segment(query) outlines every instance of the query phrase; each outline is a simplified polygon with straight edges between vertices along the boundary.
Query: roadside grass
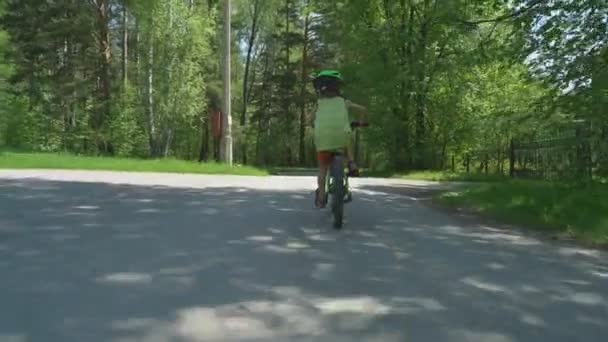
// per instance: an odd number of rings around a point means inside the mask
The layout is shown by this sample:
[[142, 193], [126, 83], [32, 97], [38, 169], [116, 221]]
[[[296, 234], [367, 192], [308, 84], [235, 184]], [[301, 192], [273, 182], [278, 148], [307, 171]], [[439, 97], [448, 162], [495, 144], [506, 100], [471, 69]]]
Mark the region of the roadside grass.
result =
[[495, 182], [509, 180], [505, 175], [477, 173], [457, 173], [446, 171], [413, 171], [408, 173], [395, 175], [394, 177], [405, 179], [433, 181], [448, 181], [471, 182]]
[[403, 173], [387, 171], [383, 171], [363, 170], [362, 175], [366, 177], [394, 178], [415, 180], [434, 181], [470, 182], [492, 182], [508, 180], [509, 178], [504, 175], [476, 173], [460, 173], [445, 171], [412, 171]]
[[315, 176], [318, 172], [317, 168], [312, 167], [273, 167], [268, 169], [271, 175], [294, 176]]
[[569, 237], [589, 244], [608, 246], [608, 184], [594, 183], [587, 185], [539, 181], [507, 180], [508, 181], [472, 184], [467, 187], [457, 191], [446, 192], [437, 196], [439, 202], [450, 207], [470, 209], [479, 214], [505, 222], [554, 233], [562, 237]]
[[11, 151], [0, 151], [0, 169], [59, 169], [82, 170], [124, 171], [143, 172], [188, 173], [199, 174], [217, 174], [263, 176], [268, 175], [266, 170], [245, 166], [236, 165], [232, 167], [224, 164], [209, 162], [201, 163], [172, 159], [152, 159], [148, 160], [138, 159], [80, 156], [70, 154], [58, 153], [23, 153]]

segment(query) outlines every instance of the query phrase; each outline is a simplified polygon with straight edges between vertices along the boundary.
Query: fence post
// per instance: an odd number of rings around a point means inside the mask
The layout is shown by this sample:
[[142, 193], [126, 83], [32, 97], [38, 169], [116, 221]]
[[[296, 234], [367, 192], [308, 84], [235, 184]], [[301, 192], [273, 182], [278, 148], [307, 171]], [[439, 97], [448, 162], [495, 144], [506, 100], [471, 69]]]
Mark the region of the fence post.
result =
[[467, 153], [465, 156], [465, 161], [466, 173], [470, 173], [470, 155]]
[[593, 154], [592, 145], [590, 139], [591, 138], [587, 138], [586, 144], [587, 164], [587, 176], [589, 181], [593, 181]]
[[514, 140], [512, 137], [510, 141], [509, 152], [509, 173], [510, 177], [514, 177], [515, 173], [515, 147]]
[[497, 173], [502, 173], [503, 171], [503, 167], [502, 165], [504, 160], [503, 159], [502, 150], [501, 152], [500, 146], [497, 150], [497, 156], [496, 154], [497, 160], [496, 174]]
[[455, 171], [455, 156], [456, 155], [452, 154], [451, 159], [451, 170], [453, 174]]
[[487, 152], [485, 154], [484, 169], [485, 167], [485, 174], [488, 174], [489, 170], [489, 156]]

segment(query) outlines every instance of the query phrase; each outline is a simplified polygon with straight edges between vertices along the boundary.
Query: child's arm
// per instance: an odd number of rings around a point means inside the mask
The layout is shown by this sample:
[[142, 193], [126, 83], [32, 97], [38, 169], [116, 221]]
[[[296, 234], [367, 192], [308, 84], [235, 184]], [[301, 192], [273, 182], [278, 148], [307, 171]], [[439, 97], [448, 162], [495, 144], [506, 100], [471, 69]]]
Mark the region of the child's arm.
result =
[[359, 115], [360, 122], [361, 121], [367, 122], [368, 120], [368, 113], [369, 113], [367, 108], [361, 105], [355, 103], [347, 99], [346, 103], [347, 109]]

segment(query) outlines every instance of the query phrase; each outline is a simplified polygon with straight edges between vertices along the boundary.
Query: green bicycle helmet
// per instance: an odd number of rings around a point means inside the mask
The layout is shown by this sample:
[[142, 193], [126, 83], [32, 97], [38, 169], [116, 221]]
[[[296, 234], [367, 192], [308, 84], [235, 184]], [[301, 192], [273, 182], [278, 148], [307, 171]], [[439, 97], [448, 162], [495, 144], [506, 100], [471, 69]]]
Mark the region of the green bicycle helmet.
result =
[[313, 81], [313, 86], [317, 93], [322, 95], [327, 92], [339, 94], [340, 92], [340, 87], [343, 82], [342, 76], [340, 72], [336, 70], [322, 70], [314, 76]]
[[321, 70], [316, 76], [315, 74], [315, 79], [317, 78], [326, 77], [331, 78], [335, 78], [341, 81], [343, 80], [340, 72], [336, 70]]

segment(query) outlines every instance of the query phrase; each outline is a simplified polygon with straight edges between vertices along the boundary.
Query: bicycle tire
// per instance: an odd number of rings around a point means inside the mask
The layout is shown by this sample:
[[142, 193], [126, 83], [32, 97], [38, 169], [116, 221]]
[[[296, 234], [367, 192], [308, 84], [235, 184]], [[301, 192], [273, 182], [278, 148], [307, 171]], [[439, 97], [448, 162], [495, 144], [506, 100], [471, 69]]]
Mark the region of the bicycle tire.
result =
[[335, 155], [332, 161], [330, 171], [331, 176], [332, 180], [332, 201], [331, 206], [334, 220], [333, 225], [335, 229], [341, 229], [343, 225], [344, 194], [344, 172], [343, 155]]

